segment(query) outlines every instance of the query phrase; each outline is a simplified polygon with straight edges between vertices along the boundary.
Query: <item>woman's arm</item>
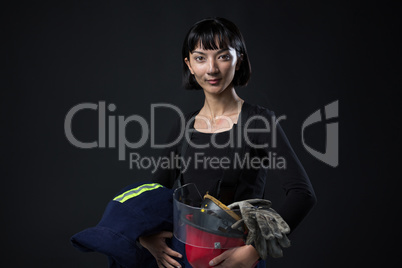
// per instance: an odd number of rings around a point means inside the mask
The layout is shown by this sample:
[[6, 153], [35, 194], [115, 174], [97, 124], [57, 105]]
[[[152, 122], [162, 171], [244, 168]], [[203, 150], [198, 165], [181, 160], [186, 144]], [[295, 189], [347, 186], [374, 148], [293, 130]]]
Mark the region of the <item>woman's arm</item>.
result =
[[[139, 237], [140, 244], [152, 254], [156, 261], [159, 268], [166, 267], [182, 267], [173, 257], [182, 258], [181, 254], [171, 249], [166, 243], [166, 239], [171, 239], [173, 236], [173, 232], [163, 231], [153, 235]], [[180, 173], [180, 169], [173, 163], [169, 163], [168, 167], [160, 167], [152, 174], [151, 179], [152, 182], [160, 184], [168, 188], [172, 188]], [[162, 153], [157, 157], [163, 157], [166, 159], [170, 159], [179, 155], [178, 150], [180, 143], [177, 142], [165, 148], [157, 150]], [[180, 132], [180, 126], [179, 124], [180, 120], [176, 120], [169, 132], [165, 140], [164, 144], [168, 144], [176, 140]]]
[[[271, 129], [275, 134], [274, 138], [275, 144], [272, 144], [272, 136], [270, 136], [270, 146], [265, 149], [265, 155], [276, 153], [276, 158], [281, 157], [285, 160], [285, 164], [284, 168], [280, 168], [276, 167], [268, 170], [267, 174], [268, 180], [271, 176], [279, 178], [280, 182], [285, 193], [285, 198], [281, 207], [275, 208], [276, 210], [288, 224], [292, 232], [300, 223], [310, 211], [317, 201], [315, 193], [309, 178], [305, 170], [290, 144], [282, 128], [279, 123], [275, 123], [275, 129]], [[275, 116], [272, 112], [266, 111], [264, 116], [270, 116], [270, 122], [276, 120]]]
[[[174, 184], [180, 173], [180, 168], [175, 164], [181, 164], [174, 161], [169, 163], [168, 167], [158, 167], [155, 173], [152, 174], [151, 181], [162, 185], [168, 188], [172, 188]], [[162, 152], [159, 154], [170, 161], [175, 158], [179, 156], [179, 150], [181, 142], [177, 141], [171, 145], [167, 147], [162, 149], [158, 149], [158, 152]], [[176, 140], [180, 136], [181, 126], [180, 120], [176, 120], [172, 126], [168, 134], [164, 144], [168, 144]]]
[[255, 266], [258, 261], [260, 257], [254, 247], [250, 245], [245, 245], [247, 246], [238, 247], [226, 250], [225, 252], [210, 261], [209, 265], [214, 267], [225, 268], [251, 268]]

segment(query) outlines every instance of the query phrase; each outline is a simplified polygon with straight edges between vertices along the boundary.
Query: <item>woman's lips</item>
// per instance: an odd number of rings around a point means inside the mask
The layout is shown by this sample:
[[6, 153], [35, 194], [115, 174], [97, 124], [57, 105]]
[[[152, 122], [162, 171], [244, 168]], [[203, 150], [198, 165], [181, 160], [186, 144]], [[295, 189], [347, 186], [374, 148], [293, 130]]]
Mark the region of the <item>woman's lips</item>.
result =
[[213, 84], [211, 85], [218, 84], [221, 79], [208, 79], [208, 81], [207, 79], [208, 83]]

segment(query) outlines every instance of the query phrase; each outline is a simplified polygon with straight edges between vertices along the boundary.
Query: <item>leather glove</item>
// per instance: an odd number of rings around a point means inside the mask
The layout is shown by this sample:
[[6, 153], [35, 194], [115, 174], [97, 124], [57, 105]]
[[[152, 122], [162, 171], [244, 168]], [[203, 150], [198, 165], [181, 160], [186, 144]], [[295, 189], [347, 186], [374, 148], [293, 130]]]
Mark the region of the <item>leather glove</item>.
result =
[[290, 241], [286, 236], [290, 231], [288, 224], [283, 219], [275, 210], [271, 208], [272, 203], [268, 200], [262, 199], [251, 199], [233, 203], [228, 206], [231, 209], [239, 208], [242, 216], [242, 219], [233, 224], [231, 228], [238, 229], [240, 228], [245, 224], [248, 230], [248, 233], [246, 243], [248, 245], [253, 243], [261, 258], [264, 259], [269, 255], [275, 258], [282, 257], [283, 253], [281, 247], [286, 248], [290, 246]]

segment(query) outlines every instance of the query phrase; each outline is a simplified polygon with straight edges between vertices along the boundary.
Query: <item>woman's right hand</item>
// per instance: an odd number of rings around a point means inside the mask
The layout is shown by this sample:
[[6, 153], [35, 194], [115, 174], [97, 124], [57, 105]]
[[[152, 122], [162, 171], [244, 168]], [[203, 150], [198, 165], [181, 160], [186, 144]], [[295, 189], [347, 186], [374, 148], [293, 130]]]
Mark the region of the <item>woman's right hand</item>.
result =
[[139, 237], [139, 241], [142, 246], [149, 250], [149, 252], [153, 255], [156, 260], [157, 264], [159, 268], [169, 267], [181, 267], [181, 265], [175, 260], [171, 257], [183, 258], [181, 254], [173, 250], [167, 246], [166, 241], [167, 238], [173, 238], [173, 233], [171, 232], [164, 231], [154, 235]]

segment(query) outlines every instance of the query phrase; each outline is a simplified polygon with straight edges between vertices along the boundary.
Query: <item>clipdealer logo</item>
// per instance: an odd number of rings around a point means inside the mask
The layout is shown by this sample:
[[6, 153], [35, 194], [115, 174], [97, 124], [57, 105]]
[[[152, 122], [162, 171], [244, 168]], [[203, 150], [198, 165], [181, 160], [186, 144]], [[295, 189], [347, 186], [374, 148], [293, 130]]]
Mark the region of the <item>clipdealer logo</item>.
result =
[[[337, 167], [339, 164], [339, 122], [330, 122], [326, 123], [326, 139], [325, 152], [323, 153], [316, 150], [312, 148], [305, 143], [304, 134], [305, 129], [309, 126], [322, 121], [321, 108], [310, 115], [304, 122], [302, 126], [302, 141], [303, 145], [308, 152], [316, 158], [321, 161], [333, 167]], [[338, 100], [337, 100], [329, 104], [324, 107], [325, 120], [332, 120], [338, 117]]]
[[[151, 148], [165, 148], [173, 145], [179, 142], [184, 136], [190, 144], [194, 145], [189, 138], [183, 129], [184, 127], [188, 128], [189, 121], [185, 126], [185, 117], [181, 110], [177, 107], [171, 104], [165, 103], [151, 104], [151, 117], [150, 126], [144, 118], [139, 115], [132, 115], [127, 117], [120, 115], [109, 115], [116, 110], [116, 105], [112, 103], [106, 106], [105, 100], [98, 103], [82, 103], [75, 106], [69, 110], [65, 118], [64, 125], [64, 129], [67, 140], [73, 145], [81, 149], [102, 148], [117, 148], [118, 152], [118, 160], [123, 161], [126, 159], [126, 148], [137, 149], [145, 145], [150, 137], [150, 142]], [[320, 109], [310, 115], [304, 122], [301, 129], [302, 139], [302, 143], [306, 150], [314, 157], [332, 167], [338, 167], [338, 148], [339, 144], [338, 137], [338, 123], [331, 122], [326, 125], [326, 151], [322, 153], [306, 144], [304, 136], [305, 129], [309, 126], [322, 121]], [[155, 109], [162, 107], [174, 110], [180, 116], [182, 130], [175, 140], [167, 144], [155, 144], [155, 125]], [[285, 115], [275, 118], [271, 118], [271, 125], [266, 118], [259, 116], [252, 116], [245, 125], [248, 127], [250, 122], [257, 119], [264, 122], [264, 129], [250, 129], [245, 126], [243, 135], [247, 144], [256, 148], [262, 148], [270, 146], [276, 148], [276, 124], [281, 120], [286, 119]], [[93, 110], [98, 112], [98, 139], [90, 142], [82, 142], [75, 137], [72, 130], [72, 123], [73, 119], [80, 110]], [[254, 144], [248, 137], [248, 133], [259, 132], [271, 133], [271, 144]], [[126, 136], [126, 128], [129, 123], [136, 123], [140, 125], [141, 129], [141, 137], [135, 142], [129, 141]], [[334, 101], [324, 107], [326, 120], [338, 117], [338, 101]], [[132, 168], [133, 162], [138, 161], [139, 157], [137, 153], [130, 153], [130, 168]], [[276, 159], [283, 162], [282, 166], [286, 166], [285, 160], [274, 154], [272, 162], [275, 163]], [[223, 145], [213, 143], [215, 139], [212, 139], [212, 145], [218, 148]], [[241, 146], [241, 139], [237, 138], [237, 146]], [[233, 147], [235, 142], [231, 139], [229, 145]], [[185, 160], [180, 159], [181, 163]]]

